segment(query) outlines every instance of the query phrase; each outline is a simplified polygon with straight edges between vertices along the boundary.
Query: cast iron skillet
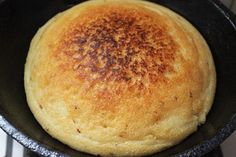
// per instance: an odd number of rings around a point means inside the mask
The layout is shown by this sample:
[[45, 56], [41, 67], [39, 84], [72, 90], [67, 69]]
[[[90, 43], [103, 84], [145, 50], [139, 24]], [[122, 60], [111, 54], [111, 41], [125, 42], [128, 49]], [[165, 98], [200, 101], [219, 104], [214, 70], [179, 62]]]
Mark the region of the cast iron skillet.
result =
[[[36, 121], [28, 108], [25, 96], [23, 81], [24, 64], [26, 59], [28, 49], [31, 40], [38, 28], [57, 13], [69, 8], [81, 1], [71, 0], [40, 0], [36, 1], [32, 0], [0, 0], [0, 127], [6, 132], [26, 147], [39, 154], [46, 156], [74, 156], [85, 157], [92, 156], [74, 150], [52, 138], [44, 131]], [[203, 35], [207, 41], [212, 51], [217, 71], [217, 89], [214, 103], [212, 109], [207, 117], [207, 121], [204, 125], [200, 126], [198, 131], [176, 146], [157, 154], [152, 157], [159, 157], [176, 156], [180, 157], [189, 156], [202, 156], [216, 147], [236, 129], [236, 32], [236, 17], [218, 1], [214, 0], [158, 0], [158, 3], [168, 7], [177, 12], [189, 20]]]

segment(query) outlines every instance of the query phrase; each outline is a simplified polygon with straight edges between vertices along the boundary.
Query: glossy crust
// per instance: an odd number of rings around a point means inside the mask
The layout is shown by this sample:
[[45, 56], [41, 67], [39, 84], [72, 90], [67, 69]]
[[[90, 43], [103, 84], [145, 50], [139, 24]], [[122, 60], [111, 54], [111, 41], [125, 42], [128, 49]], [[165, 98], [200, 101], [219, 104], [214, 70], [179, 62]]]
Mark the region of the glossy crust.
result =
[[55, 16], [40, 29], [32, 40], [25, 67], [25, 87], [29, 106], [37, 120], [50, 135], [77, 150], [97, 155], [110, 156], [138, 156], [150, 154], [160, 151], [178, 143], [192, 133], [197, 130], [197, 126], [203, 123], [213, 101], [216, 82], [216, 77], [214, 65], [211, 53], [205, 41], [198, 31], [188, 22], [183, 18], [167, 8], [148, 2], [131, 0], [125, 1], [97, 0], [83, 3]]

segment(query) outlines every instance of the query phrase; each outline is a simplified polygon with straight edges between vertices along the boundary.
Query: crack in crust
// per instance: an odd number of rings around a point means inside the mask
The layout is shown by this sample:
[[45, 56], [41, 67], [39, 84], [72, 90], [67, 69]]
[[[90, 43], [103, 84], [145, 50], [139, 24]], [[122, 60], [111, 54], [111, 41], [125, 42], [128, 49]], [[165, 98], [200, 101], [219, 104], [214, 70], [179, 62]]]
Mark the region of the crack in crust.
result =
[[165, 27], [158, 18], [152, 16], [145, 12], [120, 8], [117, 10], [113, 8], [113, 10], [109, 12], [104, 11], [100, 11], [101, 14], [94, 17], [87, 16], [89, 17], [81, 23], [77, 23], [72, 27], [70, 32], [65, 35], [64, 42], [63, 51], [67, 56], [71, 57], [75, 60], [73, 67], [81, 79], [90, 80], [97, 80], [106, 82], [108, 81], [123, 82], [141, 87], [141, 88], [146, 86], [150, 83], [154, 83], [158, 81], [169, 79], [164, 75], [175, 72], [172, 64], [174, 63], [176, 54], [176, 44], [168, 33]]

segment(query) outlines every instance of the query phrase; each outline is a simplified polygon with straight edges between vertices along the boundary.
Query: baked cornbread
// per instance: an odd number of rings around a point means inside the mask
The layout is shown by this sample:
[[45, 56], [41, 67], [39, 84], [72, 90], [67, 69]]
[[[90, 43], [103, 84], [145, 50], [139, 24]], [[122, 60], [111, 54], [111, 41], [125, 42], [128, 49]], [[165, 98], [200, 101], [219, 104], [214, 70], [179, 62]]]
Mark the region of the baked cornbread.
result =
[[186, 20], [172, 11], [162, 6], [149, 2], [137, 0], [94, 0], [79, 4], [66, 11], [60, 13], [47, 22], [37, 33], [31, 43], [25, 67], [25, 87], [28, 104], [35, 117], [44, 129], [53, 137], [77, 150], [96, 155], [109, 156], [139, 156], [151, 154], [165, 149], [178, 143], [196, 130], [199, 125], [205, 122], [206, 116], [211, 107], [214, 97], [216, 82], [216, 75], [213, 61], [210, 50], [204, 39], [196, 29]]

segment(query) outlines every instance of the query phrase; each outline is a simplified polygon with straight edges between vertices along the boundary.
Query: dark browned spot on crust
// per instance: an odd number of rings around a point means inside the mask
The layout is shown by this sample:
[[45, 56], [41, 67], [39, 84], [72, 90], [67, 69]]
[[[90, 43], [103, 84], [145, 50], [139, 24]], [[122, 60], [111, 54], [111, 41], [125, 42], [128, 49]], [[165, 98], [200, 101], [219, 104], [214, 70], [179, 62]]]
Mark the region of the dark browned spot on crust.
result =
[[103, 128], [107, 128], [107, 125], [105, 124], [102, 125]]
[[40, 109], [43, 109], [42, 105], [40, 103], [39, 105]]
[[81, 132], [79, 128], [77, 128], [77, 132], [80, 133], [81, 133]]
[[193, 98], [193, 95], [191, 91], [189, 93], [189, 97], [192, 98]]
[[119, 135], [119, 137], [124, 138], [126, 137], [127, 133], [123, 131], [123, 133], [122, 131]]
[[177, 96], [173, 97], [176, 99], [174, 100], [178, 100], [178, 97]]
[[165, 106], [165, 102], [161, 101], [160, 100], [159, 106], [161, 107]]
[[156, 111], [154, 111], [153, 114], [155, 123], [159, 122], [161, 119], [161, 118], [160, 114]]
[[153, 15], [149, 15], [147, 12], [139, 10], [131, 10], [123, 8], [120, 8], [109, 11], [111, 12], [100, 11], [100, 15], [96, 15], [96, 17], [89, 15], [84, 22], [78, 23], [72, 27], [70, 33], [66, 34], [64, 41], [63, 52], [74, 59], [75, 63], [72, 67], [82, 79], [89, 80], [124, 82], [127, 84], [134, 85], [140, 90], [144, 89], [147, 85], [147, 83], [154, 83], [158, 81], [167, 79], [164, 74], [167, 73], [173, 73], [174, 71], [172, 64], [175, 60], [176, 44], [168, 34], [162, 21], [158, 21], [159, 19]]

